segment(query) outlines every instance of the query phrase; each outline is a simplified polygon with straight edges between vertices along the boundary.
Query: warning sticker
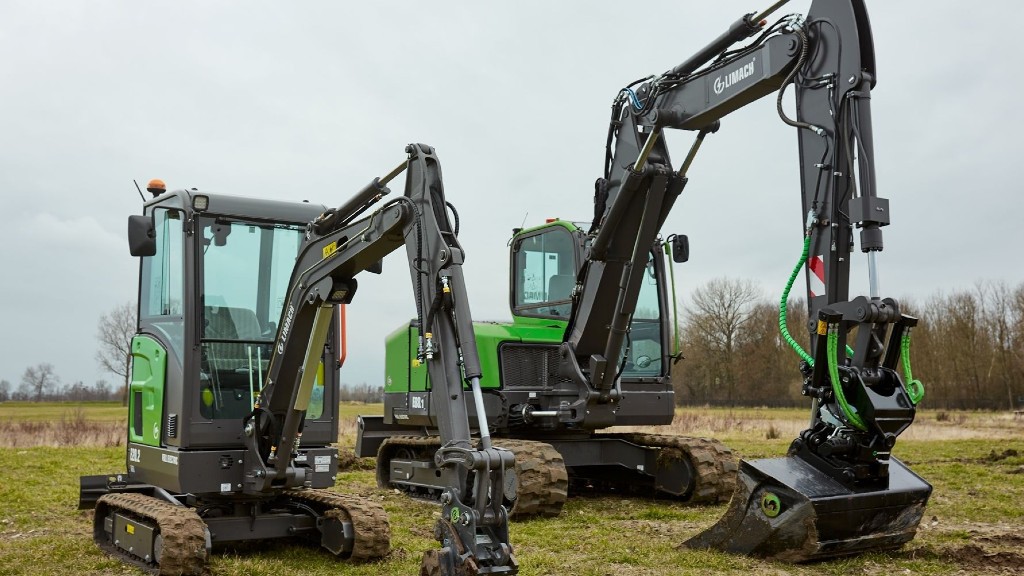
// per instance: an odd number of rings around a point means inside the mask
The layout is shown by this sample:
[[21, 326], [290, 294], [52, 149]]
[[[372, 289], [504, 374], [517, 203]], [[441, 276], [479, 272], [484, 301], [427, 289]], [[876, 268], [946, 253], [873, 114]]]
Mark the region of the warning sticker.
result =
[[331, 456], [327, 455], [323, 456], [315, 456], [314, 461], [314, 472], [329, 472], [330, 468]]

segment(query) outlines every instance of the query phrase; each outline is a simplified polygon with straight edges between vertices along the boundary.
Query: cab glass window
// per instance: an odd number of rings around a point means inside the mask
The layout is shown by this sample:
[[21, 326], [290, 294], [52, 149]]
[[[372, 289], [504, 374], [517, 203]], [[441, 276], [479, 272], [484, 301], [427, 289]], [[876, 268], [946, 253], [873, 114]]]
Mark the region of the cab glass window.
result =
[[200, 243], [201, 345], [202, 350], [200, 412], [206, 418], [242, 418], [250, 412], [268, 369], [272, 346], [291, 274], [303, 236], [304, 226], [240, 221], [222, 217], [200, 217], [197, 238]]
[[660, 318], [662, 314], [656, 264], [652, 254], [648, 260], [636, 308], [631, 323], [624, 352], [627, 354], [623, 375], [627, 377], [659, 376], [662, 372], [663, 344]]
[[561, 318], [568, 319], [571, 309], [571, 293], [575, 283], [576, 273], [575, 250], [570, 232], [561, 226], [555, 226], [517, 241], [513, 266], [514, 296], [514, 307], [516, 315]]
[[157, 207], [153, 212], [156, 250], [154, 255], [143, 257], [140, 282], [140, 321], [162, 336], [181, 358], [183, 353], [184, 318], [182, 314], [184, 268], [183, 263], [183, 215], [181, 211]]

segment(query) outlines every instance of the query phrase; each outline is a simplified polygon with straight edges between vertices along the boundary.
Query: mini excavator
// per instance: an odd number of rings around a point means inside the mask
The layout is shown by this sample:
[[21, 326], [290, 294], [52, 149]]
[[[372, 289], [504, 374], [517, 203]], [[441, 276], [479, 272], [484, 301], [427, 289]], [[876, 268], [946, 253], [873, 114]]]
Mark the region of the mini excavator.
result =
[[[353, 301], [360, 272], [379, 271], [383, 257], [405, 245], [418, 311], [427, 330], [424, 363], [434, 386], [441, 444], [434, 455], [444, 504], [434, 532], [442, 546], [423, 554], [423, 575], [517, 574], [517, 564], [509, 540], [504, 500], [515, 501], [512, 452], [491, 446], [481, 410], [476, 411], [485, 434], [478, 442], [470, 436], [465, 386], [482, 408], [479, 386], [481, 373], [462, 271], [464, 256], [449, 215], [458, 220], [454, 207], [445, 200], [439, 162], [431, 147], [416, 143], [407, 148], [408, 159], [337, 208], [212, 194], [194, 189], [166, 193], [156, 185], [142, 215], [129, 217], [128, 234], [131, 254], [141, 258], [138, 331], [131, 343], [132, 378], [130, 383], [126, 474], [82, 477], [79, 508], [95, 508], [94, 537], [99, 547], [130, 564], [160, 575], [202, 574], [212, 545], [291, 538], [310, 540], [340, 558], [368, 560], [384, 557], [390, 550], [390, 527], [384, 510], [376, 501], [327, 490], [337, 475], [338, 371], [341, 342], [340, 307]], [[387, 183], [407, 169], [405, 195], [384, 202], [360, 219], [389, 193]]]
[[[863, 0], [814, 0], [807, 15], [789, 15], [770, 25], [766, 19], [787, 2], [782, 0], [761, 13], [742, 16], [714, 41], [671, 70], [630, 83], [613, 100], [604, 174], [595, 185], [594, 218], [588, 229], [561, 220], [514, 232], [511, 242], [511, 323], [477, 323], [475, 331], [485, 375], [480, 381], [489, 422], [479, 430], [515, 454], [518, 500], [508, 503], [514, 516], [557, 515], [571, 486], [665, 495], [700, 503], [732, 500], [723, 520], [687, 544], [794, 561], [807, 561], [897, 546], [913, 538], [932, 487], [890, 454], [898, 437], [912, 422], [924, 389], [910, 371], [910, 333], [918, 320], [901, 312], [898, 301], [880, 295], [876, 257], [883, 247], [882, 228], [890, 223], [889, 202], [876, 193], [869, 97], [877, 79], [868, 14]], [[747, 104], [776, 93], [779, 118], [797, 130], [802, 188], [803, 253], [782, 298], [779, 328], [801, 357], [802, 393], [811, 399], [811, 421], [783, 458], [736, 462], [729, 449], [714, 440], [650, 434], [602, 433], [608, 427], [668, 424], [676, 406], [668, 368], [679, 353], [672, 345], [664, 254], [685, 262], [689, 244], [682, 235], [662, 240], [658, 232], [687, 182], [687, 173], [705, 137], [719, 130], [722, 118]], [[360, 418], [357, 455], [377, 457], [378, 484], [431, 498], [444, 493], [431, 455], [445, 440], [436, 433], [444, 397], [433, 389], [435, 380], [416, 363], [423, 355], [422, 325], [415, 321], [398, 328], [388, 339], [384, 416]], [[804, 351], [790, 335], [785, 320], [787, 295], [801, 269], [807, 278], [810, 352]], [[855, 227], [868, 264], [870, 294], [849, 299], [850, 261], [854, 251]], [[669, 130], [694, 131], [697, 136], [679, 169], [672, 167], [664, 137]], [[786, 116], [781, 102], [789, 85], [796, 94], [796, 119]]]

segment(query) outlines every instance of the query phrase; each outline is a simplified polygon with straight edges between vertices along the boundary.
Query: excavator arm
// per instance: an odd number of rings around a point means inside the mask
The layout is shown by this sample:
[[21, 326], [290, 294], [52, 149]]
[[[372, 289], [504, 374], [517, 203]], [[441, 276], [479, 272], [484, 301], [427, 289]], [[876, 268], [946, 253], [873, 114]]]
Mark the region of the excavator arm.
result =
[[[718, 38], [675, 69], [629, 84], [613, 101], [604, 178], [597, 180], [591, 240], [574, 292], [573, 309], [561, 349], [560, 371], [581, 389], [580, 399], [560, 411], [560, 419], [598, 428], [612, 422], [620, 400], [619, 366], [647, 255], [671, 207], [687, 183], [686, 174], [706, 135], [719, 130], [721, 118], [750, 103], [775, 92], [780, 119], [798, 129], [804, 240], [803, 266], [807, 280], [811, 352], [802, 351], [781, 321], [784, 335], [802, 357], [803, 393], [812, 398], [811, 423], [781, 461], [744, 462], [733, 511], [716, 527], [690, 544], [770, 555], [785, 551], [789, 559], [806, 560], [898, 545], [912, 538], [932, 487], [889, 456], [898, 436], [912, 423], [923, 389], [909, 374], [909, 334], [917, 319], [901, 313], [897, 302], [880, 294], [876, 256], [883, 248], [881, 227], [890, 224], [888, 201], [876, 194], [869, 96], [876, 80], [874, 52], [864, 0], [814, 0], [807, 15], [788, 15], [769, 27], [765, 18], [786, 3], [780, 0], [763, 13], [743, 16]], [[870, 294], [849, 299], [850, 265], [856, 227], [861, 251], [867, 255]], [[664, 136], [668, 129], [697, 131], [697, 137], [678, 171], [672, 166]], [[783, 92], [791, 84], [796, 95], [796, 118], [788, 118], [782, 107]], [[906, 379], [896, 371], [900, 359], [906, 367]], [[856, 342], [847, 347], [847, 337], [856, 330]]]
[[[514, 490], [505, 477], [515, 462], [512, 453], [491, 446], [479, 386], [481, 372], [462, 271], [464, 255], [448, 216], [451, 205], [445, 201], [438, 159], [430, 147], [416, 143], [407, 147], [408, 159], [383, 178], [375, 179], [342, 207], [328, 211], [309, 224], [291, 278], [265, 382], [251, 414], [244, 420], [244, 436], [248, 450], [245, 491], [255, 494], [278, 488], [303, 487], [309, 467], [296, 466], [293, 458], [299, 446], [303, 421], [336, 305], [350, 303], [357, 290], [356, 276], [363, 271], [379, 271], [382, 258], [405, 245], [420, 324], [424, 328], [418, 361], [426, 363], [437, 406], [442, 446], [435, 457], [444, 483], [442, 515], [434, 531], [443, 548], [426, 552], [422, 569], [428, 574], [516, 574], [517, 566], [508, 540], [507, 515], [502, 505], [502, 495], [514, 499]], [[476, 402], [482, 439], [478, 448], [471, 436], [463, 382], [469, 383]], [[405, 194], [380, 205], [366, 217], [356, 220], [389, 193], [387, 183], [407, 169]]]

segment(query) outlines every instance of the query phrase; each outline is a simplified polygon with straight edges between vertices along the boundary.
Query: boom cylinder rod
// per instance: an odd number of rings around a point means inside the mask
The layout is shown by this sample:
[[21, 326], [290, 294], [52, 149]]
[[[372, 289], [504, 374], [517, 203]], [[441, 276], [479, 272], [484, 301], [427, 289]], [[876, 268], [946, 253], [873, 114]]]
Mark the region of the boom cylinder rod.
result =
[[655, 129], [649, 136], [639, 154], [638, 158], [634, 164], [633, 171], [638, 173], [642, 171], [650, 154], [658, 140], [661, 134], [661, 129]]
[[685, 77], [716, 57], [732, 45], [753, 35], [761, 29], [760, 20], [752, 20], [750, 14], [741, 17], [731, 25], [727, 31], [722, 34], [698, 52], [666, 73], [667, 76]]
[[323, 234], [327, 233], [326, 226], [344, 225], [354, 220], [390, 191], [386, 186], [389, 182], [406, 170], [408, 166], [408, 159], [397, 166], [383, 177], [374, 179], [347, 202], [336, 210], [334, 215], [327, 220], [328, 224], [318, 232]]
[[484, 404], [479, 379], [478, 377], [472, 377], [471, 382], [472, 391], [478, 422], [478, 426], [480, 433], [482, 449], [487, 450], [491, 448], [491, 438], [489, 432]]
[[702, 130], [699, 133], [691, 147], [683, 163], [678, 172], [678, 174], [681, 178], [685, 178], [688, 171], [694, 159], [702, 144], [707, 132]]
[[788, 0], [780, 0], [765, 10], [758, 14], [753, 17], [750, 21], [757, 23], [765, 19], [784, 5], [790, 1]]
[[758, 14], [749, 14], [741, 17], [731, 25], [729, 29], [689, 59], [670, 70], [667, 74], [674, 76], [687, 76], [723, 52], [730, 46], [753, 35], [763, 28], [762, 21], [790, 0], [779, 0], [771, 6]]
[[685, 178], [688, 171], [707, 134], [717, 132], [721, 125], [720, 121], [717, 120], [708, 126], [700, 130], [685, 159], [677, 174], [682, 178]]
[[383, 177], [379, 179], [380, 185], [385, 185], [402, 173], [406, 170], [409, 164], [407, 159], [398, 165]]
[[875, 299], [880, 297], [880, 283], [876, 259], [877, 251], [870, 251], [867, 253], [868, 259], [869, 286], [869, 292], [870, 298]]

